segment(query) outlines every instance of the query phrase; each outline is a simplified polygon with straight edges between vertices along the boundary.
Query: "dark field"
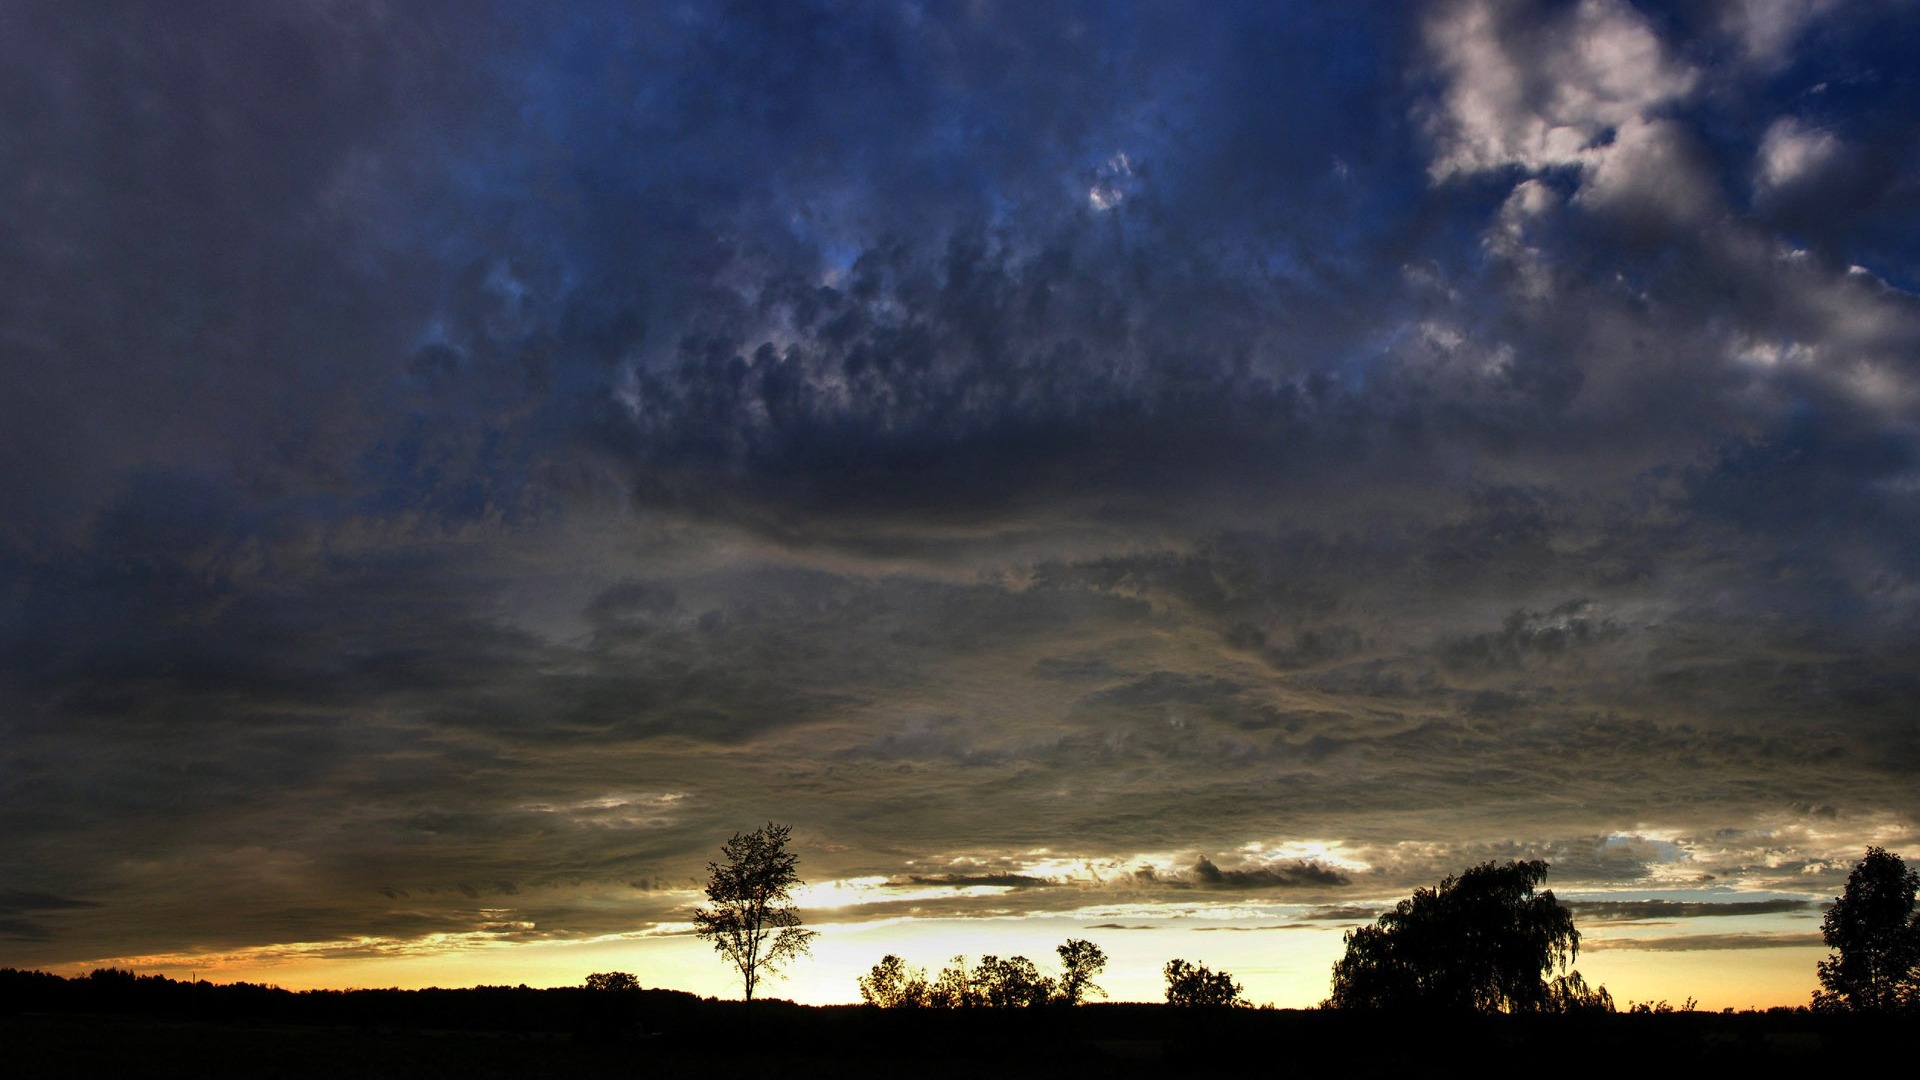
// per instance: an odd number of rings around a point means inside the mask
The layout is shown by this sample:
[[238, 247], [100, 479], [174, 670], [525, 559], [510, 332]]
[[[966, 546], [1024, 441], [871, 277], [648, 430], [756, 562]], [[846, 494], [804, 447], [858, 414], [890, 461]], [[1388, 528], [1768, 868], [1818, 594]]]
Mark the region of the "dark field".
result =
[[1068, 1009], [885, 1012], [857, 1007], [814, 1008], [767, 1000], [752, 1008], [663, 990], [610, 995], [577, 989], [479, 988], [463, 990], [309, 992], [127, 979], [117, 987], [7, 971], [0, 1035], [10, 1075], [184, 1077], [734, 1077], [1269, 1076], [1638, 1075], [1733, 1068], [1759, 1074], [1820, 1071], [1842, 1056], [1906, 1041], [1904, 1026], [1859, 1017], [1780, 1010], [1767, 1013], [1435, 1018], [1306, 1011], [1252, 1010], [1194, 1014], [1146, 1004], [1097, 1004]]

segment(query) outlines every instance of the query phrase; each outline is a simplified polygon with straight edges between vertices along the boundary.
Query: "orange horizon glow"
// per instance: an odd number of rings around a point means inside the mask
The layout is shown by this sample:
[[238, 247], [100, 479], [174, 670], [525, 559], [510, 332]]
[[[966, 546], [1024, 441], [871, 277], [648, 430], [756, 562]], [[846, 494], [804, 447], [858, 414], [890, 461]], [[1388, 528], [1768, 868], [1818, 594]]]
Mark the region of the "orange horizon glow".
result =
[[[1328, 992], [1331, 970], [1343, 947], [1344, 927], [1243, 930], [1167, 926], [1121, 931], [1090, 929], [1077, 920], [1055, 916], [809, 924], [820, 932], [812, 954], [767, 982], [760, 996], [814, 1005], [858, 1004], [857, 978], [889, 952], [933, 973], [956, 955], [1025, 955], [1048, 973], [1057, 967], [1054, 947], [1071, 936], [1097, 942], [1110, 959], [1098, 981], [1111, 1001], [1162, 1001], [1162, 965], [1176, 956], [1232, 973], [1251, 1003], [1293, 1009], [1316, 1007]], [[273, 946], [248, 950], [107, 957], [47, 965], [42, 968], [71, 978], [105, 966], [185, 980], [273, 985], [289, 990], [410, 989], [524, 985], [537, 988], [579, 986], [591, 971], [633, 972], [643, 986], [724, 999], [740, 997], [738, 979], [705, 944], [687, 933], [644, 933], [583, 940], [485, 944], [341, 942]], [[1677, 951], [1619, 947], [1632, 940], [1591, 933], [1574, 966], [1592, 984], [1606, 986], [1623, 1012], [1634, 1003], [1666, 1002], [1678, 1009], [1691, 997], [1700, 1011], [1753, 1010], [1807, 1005], [1816, 986], [1815, 963], [1828, 954], [1815, 937], [1807, 944]]]

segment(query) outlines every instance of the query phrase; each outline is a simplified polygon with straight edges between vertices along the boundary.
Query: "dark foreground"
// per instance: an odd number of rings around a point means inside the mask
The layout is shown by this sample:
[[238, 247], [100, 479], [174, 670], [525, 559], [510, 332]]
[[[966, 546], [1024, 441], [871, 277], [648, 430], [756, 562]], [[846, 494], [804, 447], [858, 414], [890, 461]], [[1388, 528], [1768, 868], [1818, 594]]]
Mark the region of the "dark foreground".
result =
[[1267, 1009], [1196, 1015], [1143, 1004], [1095, 1004], [1072, 1010], [884, 1012], [853, 1007], [810, 1008], [777, 1001], [756, 1003], [750, 1016], [737, 1002], [715, 1002], [669, 991], [605, 992], [516, 988], [305, 993], [173, 983], [89, 995], [82, 979], [24, 987], [0, 971], [0, 1037], [11, 1076], [568, 1077], [696, 1075], [702, 1077], [1061, 1077], [1258, 1076], [1663, 1075], [1704, 1069], [1739, 1069], [1762, 1075], [1816, 1072], [1879, 1044], [1898, 1048], [1910, 1028], [1897, 1022], [1791, 1011], [1446, 1019]]

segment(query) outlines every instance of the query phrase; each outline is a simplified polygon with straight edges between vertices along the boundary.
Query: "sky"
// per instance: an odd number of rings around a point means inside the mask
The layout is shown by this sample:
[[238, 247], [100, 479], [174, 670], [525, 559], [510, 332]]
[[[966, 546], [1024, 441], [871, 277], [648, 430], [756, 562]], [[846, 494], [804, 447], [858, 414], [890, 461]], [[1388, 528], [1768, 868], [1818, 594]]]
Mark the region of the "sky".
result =
[[1577, 967], [1621, 999], [1742, 1007], [1807, 1001], [1823, 909], [1869, 844], [1920, 855], [1920, 11], [1912, 2], [934, 3], [22, 2], [0, 8], [0, 964], [75, 973], [100, 965], [298, 986], [568, 985], [604, 969], [710, 995], [738, 989], [688, 921], [722, 842], [771, 820], [790, 824], [816, 953], [765, 992], [833, 1003], [885, 952], [934, 969], [955, 953], [1052, 957], [1068, 936], [1102, 945], [1115, 998], [1153, 1000], [1170, 957], [1232, 970], [1254, 1000], [1306, 1007], [1324, 998], [1342, 935], [1417, 888], [1489, 859], [1545, 858], [1584, 935]]

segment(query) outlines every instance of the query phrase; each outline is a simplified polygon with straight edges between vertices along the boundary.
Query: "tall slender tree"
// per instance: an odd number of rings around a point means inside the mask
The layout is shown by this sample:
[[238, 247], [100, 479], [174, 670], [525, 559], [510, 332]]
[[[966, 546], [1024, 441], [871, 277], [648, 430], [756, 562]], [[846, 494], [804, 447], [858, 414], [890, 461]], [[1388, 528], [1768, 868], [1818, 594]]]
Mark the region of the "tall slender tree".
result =
[[759, 982], [792, 959], [809, 953], [814, 931], [803, 929], [790, 895], [791, 889], [805, 883], [797, 876], [797, 856], [786, 851], [791, 827], [770, 822], [747, 834], [735, 834], [723, 847], [724, 861], [709, 864], [708, 905], [695, 910], [693, 918], [698, 936], [710, 940], [716, 951], [737, 969], [742, 979], [745, 1000], [751, 1002]]

